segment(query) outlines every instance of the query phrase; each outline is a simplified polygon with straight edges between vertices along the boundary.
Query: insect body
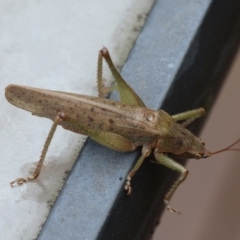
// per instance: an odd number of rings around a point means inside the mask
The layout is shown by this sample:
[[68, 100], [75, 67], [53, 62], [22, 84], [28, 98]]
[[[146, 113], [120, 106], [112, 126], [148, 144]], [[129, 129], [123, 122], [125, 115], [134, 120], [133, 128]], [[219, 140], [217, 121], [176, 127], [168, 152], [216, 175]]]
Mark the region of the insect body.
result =
[[[125, 188], [128, 194], [132, 192], [131, 182], [132, 178], [141, 165], [144, 159], [149, 156], [152, 150], [154, 150], [154, 155], [157, 162], [180, 173], [179, 177], [165, 196], [164, 201], [168, 209], [172, 212], [178, 212], [169, 205], [169, 201], [172, 195], [179, 185], [187, 176], [188, 172], [184, 167], [167, 156], [166, 153], [172, 153], [180, 157], [194, 158], [198, 159], [208, 157], [213, 154], [205, 150], [204, 142], [189, 131], [185, 127], [197, 118], [203, 115], [205, 111], [201, 108], [185, 112], [171, 116], [163, 110], [156, 111], [147, 108], [140, 98], [115, 69], [107, 49], [103, 48], [99, 53], [98, 66], [98, 83], [99, 97], [93, 97], [89, 96], [63, 92], [40, 89], [17, 85], [10, 85], [6, 88], [5, 93], [7, 100], [14, 105], [31, 112], [35, 115], [48, 118], [52, 120], [53, 124], [46, 141], [37, 166], [33, 174], [25, 178], [19, 178], [12, 182], [11, 185], [15, 183], [19, 185], [23, 183], [37, 178], [40, 173], [46, 153], [57, 126], [59, 125], [68, 130], [78, 133], [87, 135], [104, 146], [119, 151], [125, 152], [132, 151], [141, 145], [143, 153], [127, 177]], [[116, 85], [115, 89], [118, 90], [120, 97], [120, 102], [115, 101], [103, 98], [106, 88], [103, 87], [102, 74], [102, 58], [105, 59], [116, 81]]]

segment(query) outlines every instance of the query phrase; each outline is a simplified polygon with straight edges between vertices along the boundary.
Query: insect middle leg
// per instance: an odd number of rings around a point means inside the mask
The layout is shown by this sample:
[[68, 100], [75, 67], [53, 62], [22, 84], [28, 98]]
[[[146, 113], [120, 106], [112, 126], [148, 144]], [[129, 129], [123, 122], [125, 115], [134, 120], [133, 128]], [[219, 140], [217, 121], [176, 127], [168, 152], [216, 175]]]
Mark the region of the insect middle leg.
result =
[[127, 192], [128, 195], [130, 195], [132, 191], [131, 182], [132, 178], [135, 174], [142, 164], [145, 158], [149, 156], [151, 152], [151, 147], [147, 145], [144, 145], [142, 149], [142, 154], [140, 158], [139, 158], [137, 162], [134, 166], [133, 168], [129, 173], [127, 177], [127, 181], [126, 182], [125, 187], [124, 187]]
[[[79, 133], [81, 133], [87, 135], [94, 140], [100, 144], [106, 147], [117, 151], [124, 152], [129, 152], [134, 150], [138, 147], [135, 144], [126, 138], [118, 134], [101, 130], [93, 129], [83, 126], [77, 121], [73, 119], [69, 116], [62, 114], [62, 121], [66, 121], [68, 124], [68, 126], [71, 125], [73, 129], [78, 129]], [[124, 188], [127, 192], [127, 194], [130, 194], [132, 190], [131, 185], [131, 179], [142, 164], [145, 158], [149, 156], [151, 152], [151, 147], [148, 145], [144, 145], [142, 149], [142, 154], [140, 158], [138, 160], [134, 167], [130, 172], [127, 177], [126, 183]]]

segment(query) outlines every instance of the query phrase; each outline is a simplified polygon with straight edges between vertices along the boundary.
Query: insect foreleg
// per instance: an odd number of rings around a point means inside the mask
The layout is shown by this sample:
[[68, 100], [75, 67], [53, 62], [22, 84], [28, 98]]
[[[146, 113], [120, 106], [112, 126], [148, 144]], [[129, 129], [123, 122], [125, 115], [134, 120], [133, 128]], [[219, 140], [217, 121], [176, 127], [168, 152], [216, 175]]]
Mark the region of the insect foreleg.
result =
[[142, 150], [142, 154], [140, 158], [139, 158], [137, 162], [134, 166], [132, 170], [130, 172], [127, 177], [127, 181], [126, 182], [125, 187], [124, 187], [127, 192], [128, 195], [131, 194], [132, 190], [131, 183], [132, 178], [137, 171], [139, 169], [143, 162], [145, 158], [149, 156], [151, 152], [151, 147], [148, 146], [148, 145], [144, 145], [146, 146], [143, 146]]
[[30, 181], [36, 179], [39, 175], [41, 171], [46, 154], [49, 146], [54, 134], [56, 129], [59, 122], [60, 121], [59, 116], [57, 116], [51, 128], [46, 140], [41, 154], [40, 159], [37, 164], [37, 166], [32, 175], [30, 175], [26, 178], [18, 178], [10, 183], [10, 184], [12, 187], [14, 183], [17, 183], [17, 185], [20, 185], [24, 183], [25, 182]]
[[203, 108], [199, 108], [197, 109], [196, 109], [184, 112], [174, 115], [172, 115], [172, 118], [176, 121], [178, 121], [187, 120], [180, 124], [184, 127], [185, 127], [198, 118], [205, 114], [205, 110]]
[[169, 202], [173, 194], [177, 188], [180, 184], [182, 182], [185, 180], [188, 174], [188, 170], [186, 169], [181, 165], [172, 159], [162, 153], [159, 153], [157, 149], [155, 149], [154, 154], [157, 161], [161, 164], [175, 171], [180, 172], [180, 176], [178, 178], [174, 183], [170, 189], [169, 189], [164, 198], [164, 202], [167, 208], [170, 212], [175, 212], [180, 214], [180, 212], [174, 209], [170, 206]]

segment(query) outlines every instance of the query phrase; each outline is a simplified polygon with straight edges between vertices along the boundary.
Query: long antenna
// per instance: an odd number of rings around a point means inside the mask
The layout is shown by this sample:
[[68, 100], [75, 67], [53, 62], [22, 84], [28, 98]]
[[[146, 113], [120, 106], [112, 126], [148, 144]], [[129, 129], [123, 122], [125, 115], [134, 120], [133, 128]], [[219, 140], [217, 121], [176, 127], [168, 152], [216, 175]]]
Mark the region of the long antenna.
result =
[[239, 139], [232, 144], [227, 147], [212, 153], [210, 152], [211, 155], [217, 154], [221, 152], [233, 150], [234, 151], [240, 151], [240, 149], [236, 148], [230, 148], [232, 147], [236, 145], [236, 144], [240, 142], [240, 139]]

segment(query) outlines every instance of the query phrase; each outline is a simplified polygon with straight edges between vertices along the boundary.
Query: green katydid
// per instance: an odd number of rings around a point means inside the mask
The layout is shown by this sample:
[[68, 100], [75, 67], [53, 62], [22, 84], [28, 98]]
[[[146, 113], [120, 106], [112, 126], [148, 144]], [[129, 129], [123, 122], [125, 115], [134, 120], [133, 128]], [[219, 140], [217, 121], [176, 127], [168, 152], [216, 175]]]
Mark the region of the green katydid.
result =
[[[99, 51], [98, 66], [98, 72], [97, 76], [99, 97], [95, 97], [70, 93], [40, 89], [25, 86], [15, 85], [10, 85], [6, 88], [5, 93], [6, 98], [9, 102], [18, 107], [29, 111], [34, 115], [51, 119], [53, 124], [47, 138], [39, 161], [33, 174], [25, 178], [18, 178], [10, 183], [12, 187], [15, 183], [19, 185], [37, 178], [39, 176], [45, 156], [57, 126], [59, 125], [68, 130], [81, 134], [87, 135], [104, 146], [117, 151], [127, 152], [132, 151], [141, 145], [142, 149], [142, 154], [133, 168], [128, 175], [125, 186], [128, 195], [132, 192], [131, 182], [132, 178], [139, 168], [146, 157], [148, 157], [153, 149], [155, 158], [157, 162], [181, 174], [164, 197], [164, 202], [167, 208], [171, 212], [179, 212], [171, 207], [169, 203], [171, 197], [179, 185], [184, 181], [188, 174], [188, 170], [166, 155], [172, 153], [179, 157], [188, 158], [206, 158], [216, 153], [211, 153], [205, 149], [204, 142], [188, 130], [185, 127], [205, 113], [203, 108], [188, 111], [171, 116], [163, 110], [154, 110], [148, 109], [140, 98], [136, 93], [125, 81], [118, 72], [113, 64], [108, 49], [104, 48]], [[102, 77], [102, 59], [105, 59], [116, 81], [116, 86], [111, 89], [104, 88]], [[104, 98], [104, 93], [113, 89], [118, 90], [120, 97], [120, 102], [107, 99]], [[217, 152], [228, 150], [240, 141], [240, 139], [230, 146]]]

